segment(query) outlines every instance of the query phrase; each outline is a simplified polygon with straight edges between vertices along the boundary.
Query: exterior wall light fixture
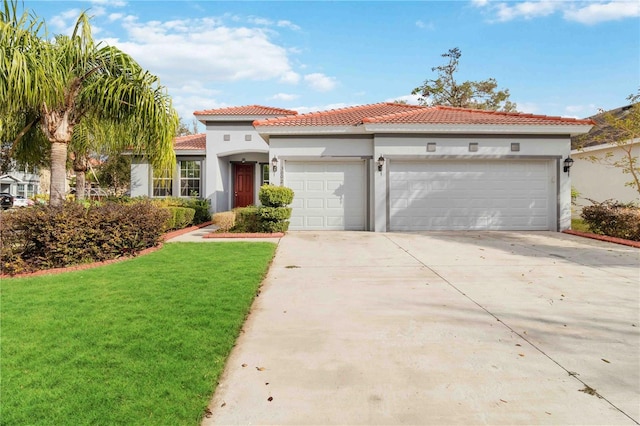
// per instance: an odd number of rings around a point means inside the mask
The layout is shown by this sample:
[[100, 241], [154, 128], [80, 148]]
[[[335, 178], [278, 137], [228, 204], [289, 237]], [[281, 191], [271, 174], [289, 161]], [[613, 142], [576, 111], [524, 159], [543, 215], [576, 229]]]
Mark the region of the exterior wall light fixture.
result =
[[377, 161], [378, 172], [379, 171], [381, 172], [383, 168], [385, 161], [385, 159], [381, 154]]
[[272, 168], [273, 172], [277, 172], [278, 166], [278, 159], [274, 156], [271, 161]]
[[572, 166], [574, 162], [574, 161], [571, 157], [567, 157], [564, 161], [564, 169], [563, 167], [564, 172], [568, 173], [569, 174], [570, 169]]

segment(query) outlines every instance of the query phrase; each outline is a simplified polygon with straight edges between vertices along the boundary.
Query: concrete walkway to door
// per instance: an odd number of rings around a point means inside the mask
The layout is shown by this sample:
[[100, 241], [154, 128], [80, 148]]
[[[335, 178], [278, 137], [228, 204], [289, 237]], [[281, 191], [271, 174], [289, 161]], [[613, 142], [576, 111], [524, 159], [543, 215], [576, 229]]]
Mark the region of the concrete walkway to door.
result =
[[564, 234], [545, 232], [439, 232], [406, 234], [354, 232], [291, 232], [280, 241], [276, 257], [222, 378], [203, 424], [368, 424], [636, 424], [640, 419], [640, 250]]

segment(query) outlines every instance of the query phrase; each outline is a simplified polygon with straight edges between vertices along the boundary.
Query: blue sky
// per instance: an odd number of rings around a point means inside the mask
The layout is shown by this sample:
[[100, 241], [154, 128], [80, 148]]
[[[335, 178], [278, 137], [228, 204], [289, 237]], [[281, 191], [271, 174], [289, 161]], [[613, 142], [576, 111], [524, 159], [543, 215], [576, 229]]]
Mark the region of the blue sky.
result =
[[410, 91], [435, 74], [430, 69], [445, 62], [440, 55], [454, 46], [462, 50], [458, 80], [482, 80], [493, 76], [501, 88], [508, 88], [519, 111], [539, 114], [584, 117], [625, 104], [627, 95], [638, 92], [640, 85], [640, 2], [611, 0], [583, 1], [542, 0], [520, 1], [353, 1], [265, 1], [257, 2], [97, 0], [91, 1], [27, 1], [23, 5], [45, 19], [50, 33], [68, 33], [80, 12], [89, 9], [96, 38], [119, 47], [160, 78], [174, 100], [174, 105], [187, 124], [192, 122], [192, 111], [219, 107], [258, 104], [293, 109], [303, 112], [400, 99], [415, 103]]

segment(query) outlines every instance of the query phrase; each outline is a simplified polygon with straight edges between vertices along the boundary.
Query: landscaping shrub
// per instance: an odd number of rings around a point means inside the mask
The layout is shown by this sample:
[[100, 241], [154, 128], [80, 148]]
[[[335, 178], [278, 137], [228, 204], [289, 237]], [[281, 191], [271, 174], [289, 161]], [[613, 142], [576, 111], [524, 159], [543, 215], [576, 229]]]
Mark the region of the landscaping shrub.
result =
[[231, 230], [233, 232], [245, 233], [250, 233], [261, 232], [261, 230], [258, 212], [258, 208], [255, 206], [249, 206], [245, 207], [234, 209], [235, 215], [235, 224]]
[[154, 198], [153, 202], [159, 206], [164, 207], [184, 207], [191, 208], [195, 210], [193, 221], [193, 224], [197, 225], [211, 220], [211, 215], [209, 209], [209, 200], [205, 199], [195, 198], [167, 197], [165, 198]]
[[173, 206], [169, 207], [163, 207], [170, 212], [170, 216], [165, 223], [165, 229], [168, 230], [182, 229], [187, 227], [192, 223], [195, 214], [195, 210], [191, 208], [183, 207], [176, 207]]
[[294, 192], [290, 188], [271, 185], [263, 185], [260, 189], [259, 194], [259, 198], [262, 204], [259, 208], [258, 213], [260, 224], [260, 228], [261, 232], [273, 233], [274, 232], [287, 232], [289, 224], [288, 220], [291, 216], [292, 209], [285, 206], [293, 202]]
[[582, 211], [582, 216], [585, 221], [593, 232], [610, 236], [636, 241], [640, 241], [640, 208], [631, 204], [625, 204], [612, 200], [608, 200], [600, 203], [590, 200], [594, 205], [584, 207]]
[[217, 226], [220, 230], [225, 232], [230, 230], [234, 227], [235, 223], [236, 214], [232, 211], [228, 211], [226, 212], [221, 212], [214, 214], [213, 219], [213, 224]]
[[268, 207], [284, 207], [292, 203], [294, 196], [294, 192], [290, 188], [272, 185], [264, 185], [260, 187], [259, 198], [262, 205]]
[[261, 223], [261, 232], [269, 233], [282, 232], [287, 232], [289, 225], [289, 221], [265, 221]]
[[286, 221], [291, 217], [292, 209], [288, 207], [267, 207], [263, 206], [258, 209], [258, 214], [260, 217], [261, 222], [270, 221]]
[[0, 266], [3, 273], [13, 274], [111, 259], [135, 253], [158, 244], [164, 230], [160, 224], [165, 223], [170, 214], [167, 210], [161, 209], [149, 202], [139, 202], [132, 204], [107, 203], [85, 207], [76, 203], [66, 203], [61, 207], [41, 205], [8, 213], [2, 213], [0, 217]]

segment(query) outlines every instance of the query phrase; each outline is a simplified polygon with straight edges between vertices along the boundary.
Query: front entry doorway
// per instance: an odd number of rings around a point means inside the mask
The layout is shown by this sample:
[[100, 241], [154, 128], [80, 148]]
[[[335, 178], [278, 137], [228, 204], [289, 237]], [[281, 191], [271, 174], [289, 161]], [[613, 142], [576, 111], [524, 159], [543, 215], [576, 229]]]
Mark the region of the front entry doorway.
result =
[[255, 204], [254, 203], [254, 174], [255, 164], [234, 164], [234, 203], [233, 207], [243, 207]]

